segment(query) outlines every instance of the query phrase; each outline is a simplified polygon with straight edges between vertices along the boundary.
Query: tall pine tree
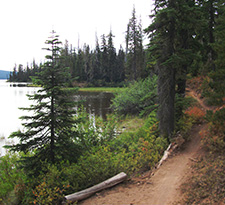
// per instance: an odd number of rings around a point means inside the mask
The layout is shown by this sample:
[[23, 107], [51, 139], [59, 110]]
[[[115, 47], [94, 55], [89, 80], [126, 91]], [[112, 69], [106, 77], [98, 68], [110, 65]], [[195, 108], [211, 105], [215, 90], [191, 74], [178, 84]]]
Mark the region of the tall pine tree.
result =
[[132, 17], [129, 21], [128, 26], [127, 24], [126, 39], [126, 77], [130, 80], [136, 80], [141, 77], [142, 74], [144, 69], [144, 58], [143, 39], [143, 35], [141, 21], [139, 24], [137, 21], [135, 8], [134, 7], [132, 13]]
[[116, 54], [116, 50], [113, 44], [113, 37], [114, 37], [112, 33], [112, 32], [111, 30], [108, 36], [108, 43], [107, 47], [108, 57], [108, 68], [109, 68], [108, 70], [110, 82], [114, 82], [118, 79], [115, 78], [117, 77], [116, 75], [117, 71], [116, 58], [117, 57]]
[[[150, 45], [149, 49], [152, 62], [155, 63], [155, 67], [158, 74], [158, 86], [159, 104], [158, 117], [160, 122], [159, 125], [161, 135], [165, 136], [169, 136], [173, 133], [175, 125], [175, 98], [176, 90], [180, 97], [184, 97], [186, 85], [186, 77], [187, 71], [193, 60], [195, 50], [193, 44], [196, 29], [195, 10], [195, 0], [155, 0], [155, 12], [153, 15], [153, 23], [145, 30], [149, 33], [150, 41]], [[182, 107], [177, 111], [179, 112], [177, 116], [180, 117], [182, 112]]]
[[33, 81], [43, 87], [35, 94], [29, 96], [29, 99], [34, 101], [35, 103], [28, 108], [21, 108], [25, 110], [34, 112], [29, 116], [24, 116], [20, 118], [26, 122], [23, 123], [24, 129], [23, 131], [19, 131], [12, 133], [10, 137], [16, 137], [20, 140], [18, 144], [10, 146], [11, 151], [15, 151], [32, 152], [32, 156], [24, 159], [24, 166], [33, 173], [41, 172], [42, 162], [46, 161], [51, 164], [56, 164], [63, 160], [75, 161], [76, 157], [76, 153], [78, 150], [74, 145], [73, 138], [74, 140], [74, 134], [71, 129], [76, 122], [74, 119], [74, 114], [76, 114], [74, 101], [71, 94], [63, 88], [64, 88], [69, 78], [69, 68], [61, 67], [59, 54], [61, 42], [58, 39], [58, 37], [53, 30], [51, 36], [46, 42], [49, 47], [45, 49], [51, 52], [51, 54], [46, 56], [46, 61], [42, 68], [42, 69], [37, 78]]

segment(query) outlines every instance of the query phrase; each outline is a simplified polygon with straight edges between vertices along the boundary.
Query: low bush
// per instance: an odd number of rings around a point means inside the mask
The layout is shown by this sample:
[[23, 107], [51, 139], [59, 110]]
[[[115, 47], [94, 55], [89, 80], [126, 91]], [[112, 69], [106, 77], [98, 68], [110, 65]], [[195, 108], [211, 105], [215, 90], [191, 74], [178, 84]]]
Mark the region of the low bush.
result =
[[70, 183], [71, 188], [73, 188], [73, 191], [78, 191], [93, 185], [102, 181], [117, 174], [122, 171], [127, 173], [128, 175], [138, 171], [143, 170], [150, 169], [159, 160], [162, 155], [167, 144], [166, 140], [162, 138], [158, 137], [158, 129], [156, 120], [155, 113], [148, 117], [144, 126], [135, 130], [130, 131], [126, 130], [121, 134], [112, 140], [105, 144], [98, 146], [92, 147], [92, 149], [87, 152], [79, 159], [78, 163], [72, 165], [66, 169], [66, 175]]
[[200, 123], [204, 120], [205, 114], [206, 114], [204, 110], [196, 106], [192, 107], [191, 107], [185, 111], [185, 114], [190, 117], [193, 121], [195, 123]]
[[[29, 198], [28, 196], [24, 199], [23, 203], [28, 204], [28, 203], [37, 204], [44, 204], [48, 205], [55, 204], [62, 204], [63, 199], [65, 194], [67, 190], [70, 190], [70, 184], [66, 176], [65, 175], [66, 168], [68, 167], [68, 163], [64, 163], [62, 162], [59, 166], [51, 165], [49, 165], [47, 172], [44, 174], [39, 175], [37, 179], [33, 179], [33, 182], [36, 183], [38, 182], [39, 184], [35, 186], [33, 186], [32, 193], [33, 194], [29, 193]], [[26, 199], [27, 201], [24, 200]]]
[[[187, 141], [190, 139], [190, 135], [189, 133], [194, 124], [198, 124], [204, 122], [205, 112], [205, 111], [200, 108], [196, 100], [190, 97], [186, 97], [184, 98], [178, 98], [175, 105], [176, 111], [176, 115], [175, 115], [177, 120], [176, 121], [175, 132], [173, 140], [176, 143], [180, 145], [185, 141]], [[182, 113], [178, 115], [177, 112], [178, 110], [179, 112], [180, 108], [182, 108]]]
[[86, 112], [85, 112], [83, 108], [79, 108], [77, 112], [78, 114], [76, 118], [80, 123], [71, 129], [74, 131], [80, 136], [73, 140], [77, 143], [82, 147], [82, 149], [87, 151], [91, 149], [94, 146], [99, 146], [104, 144], [112, 140], [116, 137], [116, 133], [118, 128], [118, 124], [120, 120], [116, 115], [111, 114], [107, 115], [107, 120], [103, 120], [103, 119], [97, 116], [94, 117]]
[[210, 151], [220, 153], [225, 153], [225, 108], [221, 108], [223, 109], [216, 110], [215, 112], [211, 111], [208, 111], [206, 117], [206, 118], [208, 122], [208, 129], [201, 132], [202, 140], [204, 144]]
[[26, 176], [22, 170], [18, 168], [18, 164], [17, 161], [19, 160], [19, 156], [16, 154], [5, 154], [7, 155], [1, 157], [0, 160], [0, 204], [4, 202], [4, 203], [11, 204], [18, 200], [20, 200], [20, 194], [21, 190], [23, 190], [25, 185], [24, 184], [26, 180]]
[[113, 104], [112, 107], [118, 112], [124, 114], [137, 114], [146, 115], [148, 114], [157, 107], [157, 76], [151, 76], [153, 77], [149, 77], [144, 80], [139, 81], [131, 83], [125, 88], [120, 92], [118, 92], [113, 100]]

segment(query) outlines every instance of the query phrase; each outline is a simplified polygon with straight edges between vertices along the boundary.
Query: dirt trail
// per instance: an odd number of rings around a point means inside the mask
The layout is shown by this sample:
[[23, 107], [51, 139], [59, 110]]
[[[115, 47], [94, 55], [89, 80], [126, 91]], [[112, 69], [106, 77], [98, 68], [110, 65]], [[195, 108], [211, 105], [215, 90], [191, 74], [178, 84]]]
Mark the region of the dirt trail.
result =
[[[136, 178], [132, 178], [131, 180], [119, 185], [115, 187], [101, 192], [77, 204], [82, 205], [166, 205], [179, 204], [178, 201], [183, 198], [181, 192], [179, 188], [191, 171], [191, 163], [194, 163], [195, 159], [200, 152], [200, 140], [199, 131], [206, 128], [204, 124], [196, 126], [192, 129], [191, 134], [191, 138], [190, 142], [186, 144], [182, 151], [175, 152], [171, 157], [169, 157], [155, 173], [154, 175], [150, 177], [151, 172], [145, 173], [145, 177]], [[187, 93], [197, 99], [204, 109], [211, 109], [206, 107], [203, 103], [194, 92], [191, 90]]]
[[215, 108], [213, 106], [209, 106], [205, 105], [204, 101], [202, 100], [200, 95], [194, 92], [192, 89], [188, 88], [187, 91], [187, 95], [190, 96], [196, 100], [197, 100], [197, 101], [201, 106], [204, 110], [211, 110]]

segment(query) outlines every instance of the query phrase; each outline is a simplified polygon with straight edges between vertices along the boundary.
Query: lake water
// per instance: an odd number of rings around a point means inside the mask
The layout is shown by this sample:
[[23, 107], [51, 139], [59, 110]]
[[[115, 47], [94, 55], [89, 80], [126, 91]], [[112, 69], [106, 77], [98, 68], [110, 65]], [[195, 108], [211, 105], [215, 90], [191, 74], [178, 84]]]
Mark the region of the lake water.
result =
[[[17, 109], [20, 107], [29, 107], [33, 101], [28, 100], [26, 94], [33, 94], [38, 91], [39, 88], [31, 87], [23, 87], [21, 83], [7, 83], [6, 80], [0, 80], [0, 92], [1, 96], [0, 105], [0, 156], [5, 154], [6, 150], [2, 146], [9, 144], [16, 143], [16, 139], [8, 139], [8, 136], [13, 132], [18, 130], [22, 128], [21, 121], [18, 117], [25, 115], [30, 115], [25, 111]], [[97, 92], [78, 92], [78, 95], [74, 96], [76, 100], [85, 100], [84, 106], [89, 114], [100, 116], [105, 119], [107, 114], [111, 112], [110, 105], [113, 94], [109, 93]]]

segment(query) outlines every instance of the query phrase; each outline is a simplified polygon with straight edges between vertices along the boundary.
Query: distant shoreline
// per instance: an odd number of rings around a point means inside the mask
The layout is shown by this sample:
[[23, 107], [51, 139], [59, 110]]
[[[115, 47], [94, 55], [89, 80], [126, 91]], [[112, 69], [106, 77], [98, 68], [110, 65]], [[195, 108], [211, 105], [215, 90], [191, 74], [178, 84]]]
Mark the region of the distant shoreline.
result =
[[9, 74], [10, 76], [11, 71], [0, 70], [0, 78], [1, 80], [5, 80], [9, 79]]

